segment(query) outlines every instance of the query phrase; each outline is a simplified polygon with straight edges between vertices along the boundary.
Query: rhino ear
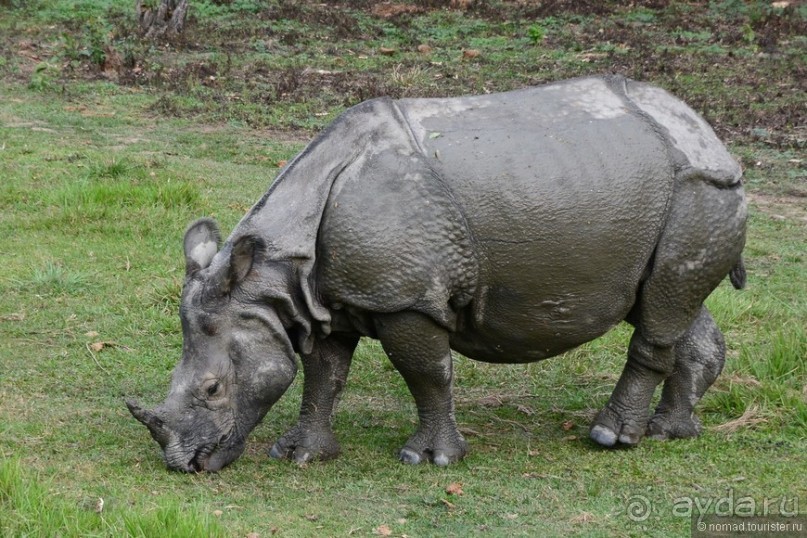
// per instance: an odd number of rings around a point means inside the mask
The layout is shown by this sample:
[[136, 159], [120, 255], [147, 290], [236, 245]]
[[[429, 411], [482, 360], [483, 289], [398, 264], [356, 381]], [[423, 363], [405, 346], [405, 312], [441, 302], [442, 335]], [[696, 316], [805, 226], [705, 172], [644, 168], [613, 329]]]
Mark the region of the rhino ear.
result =
[[209, 218], [203, 218], [196, 221], [190, 225], [185, 233], [184, 240], [184, 251], [186, 263], [186, 276], [190, 276], [200, 270], [208, 267], [218, 251], [220, 243], [220, 234], [218, 226], [214, 220]]
[[230, 257], [229, 279], [230, 288], [244, 280], [251, 270], [257, 253], [263, 248], [263, 244], [261, 240], [252, 236], [245, 236], [238, 239], [233, 245]]
[[210, 270], [210, 274], [205, 277], [208, 285], [207, 289], [216, 296], [230, 294], [235, 287], [246, 278], [252, 269], [256, 255], [263, 249], [263, 242], [258, 238], [251, 236], [245, 236], [236, 240], [232, 245], [227, 244], [222, 251], [222, 259], [215, 262]]

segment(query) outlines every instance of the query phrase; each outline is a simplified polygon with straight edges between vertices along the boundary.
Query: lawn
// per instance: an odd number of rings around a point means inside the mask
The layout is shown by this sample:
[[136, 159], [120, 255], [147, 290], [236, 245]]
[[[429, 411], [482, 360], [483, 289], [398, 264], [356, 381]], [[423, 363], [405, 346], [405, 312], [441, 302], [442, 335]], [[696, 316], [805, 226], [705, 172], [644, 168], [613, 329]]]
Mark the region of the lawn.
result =
[[[786, 516], [807, 513], [807, 108], [807, 7], [796, 2], [614, 2], [455, 2], [422, 0], [376, 5], [372, 2], [193, 1], [185, 33], [155, 42], [139, 37], [131, 1], [0, 0], [0, 361], [0, 535], [7, 536], [593, 536], [689, 536], [692, 517], [748, 498]], [[187, 475], [166, 471], [157, 446], [122, 404], [131, 395], [153, 404], [162, 400], [183, 344], [177, 307], [184, 270], [181, 241], [185, 226], [197, 216], [214, 215], [228, 232], [271, 183], [281, 166], [343, 109], [371, 97], [443, 96], [500, 91], [584, 74], [614, 72], [660, 85], [682, 97], [709, 120], [744, 168], [751, 215], [745, 253], [749, 286], [740, 292], [724, 282], [707, 302], [727, 338], [726, 370], [698, 407], [705, 431], [699, 439], [669, 442], [645, 441], [633, 450], [603, 450], [587, 439], [589, 422], [607, 399], [622, 368], [630, 330], [622, 325], [599, 340], [542, 363], [502, 367], [455, 358], [457, 419], [472, 451], [464, 461], [448, 468], [401, 465], [394, 455], [415, 427], [416, 413], [409, 392], [375, 340], [361, 342], [335, 425], [344, 452], [338, 460], [301, 467], [267, 458], [268, 447], [295, 422], [302, 388], [301, 376], [251, 436], [245, 456], [218, 474]]]

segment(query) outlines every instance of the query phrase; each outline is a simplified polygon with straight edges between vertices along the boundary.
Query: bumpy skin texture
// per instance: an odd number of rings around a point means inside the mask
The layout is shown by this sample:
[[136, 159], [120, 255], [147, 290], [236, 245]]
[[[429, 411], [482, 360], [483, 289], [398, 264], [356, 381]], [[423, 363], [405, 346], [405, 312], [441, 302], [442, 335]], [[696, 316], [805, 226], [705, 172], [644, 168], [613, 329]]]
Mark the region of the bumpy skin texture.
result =
[[[463, 458], [468, 448], [456, 426], [452, 396], [451, 350], [487, 362], [530, 362], [551, 357], [600, 336], [625, 319], [635, 327], [625, 368], [609, 402], [592, 423], [591, 438], [603, 445], [635, 445], [647, 433], [656, 438], [691, 437], [700, 431], [692, 409], [722, 369], [726, 345], [702, 302], [729, 272], [736, 287], [744, 283], [741, 256], [745, 238], [745, 201], [738, 167], [708, 125], [685, 104], [658, 88], [618, 77], [577, 79], [508, 93], [451, 99], [373, 100], [348, 110], [286, 167], [267, 194], [252, 208], [208, 265], [236, 267], [228, 284], [233, 301], [209, 306], [226, 319], [261, 310], [282, 323], [286, 340], [301, 354], [305, 381], [300, 421], [270, 450], [271, 456], [299, 461], [333, 457], [340, 451], [331, 427], [335, 405], [346, 380], [352, 353], [360, 336], [377, 337], [414, 395], [421, 424], [399, 454], [406, 463], [432, 462], [443, 466]], [[664, 381], [662, 399], [651, 420], [649, 408], [654, 389]], [[197, 247], [203, 254], [209, 243], [186, 239], [186, 253]], [[189, 324], [185, 345], [199, 337]], [[196, 280], [206, 280], [204, 258]], [[251, 375], [235, 366], [235, 379]]]

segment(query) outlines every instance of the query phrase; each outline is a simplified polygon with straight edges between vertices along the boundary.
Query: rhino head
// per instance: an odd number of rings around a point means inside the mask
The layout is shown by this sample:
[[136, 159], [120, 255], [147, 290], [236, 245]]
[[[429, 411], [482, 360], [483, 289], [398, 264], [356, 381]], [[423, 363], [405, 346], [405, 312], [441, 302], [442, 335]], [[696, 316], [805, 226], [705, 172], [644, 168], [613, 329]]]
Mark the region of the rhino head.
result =
[[190, 226], [184, 237], [186, 273], [181, 300], [180, 314], [183, 334], [182, 356], [173, 373], [169, 392], [165, 401], [153, 410], [144, 409], [131, 400], [126, 402], [131, 414], [147, 427], [162, 449], [167, 467], [185, 472], [216, 471], [238, 458], [244, 450], [247, 436], [290, 385], [296, 373], [295, 351], [281, 317], [286, 315], [290, 302], [283, 283], [287, 268], [261, 262], [264, 246], [259, 238], [246, 236], [230, 241], [220, 250], [220, 235], [216, 222], [201, 218]]

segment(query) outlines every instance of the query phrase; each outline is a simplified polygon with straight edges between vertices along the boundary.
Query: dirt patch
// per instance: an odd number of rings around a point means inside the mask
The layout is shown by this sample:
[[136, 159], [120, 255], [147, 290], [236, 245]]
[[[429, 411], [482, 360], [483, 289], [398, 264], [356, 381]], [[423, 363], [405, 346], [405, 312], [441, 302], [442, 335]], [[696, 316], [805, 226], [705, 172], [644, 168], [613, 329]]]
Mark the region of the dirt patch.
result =
[[372, 6], [371, 13], [375, 16], [388, 19], [399, 16], [403, 14], [410, 14], [423, 12], [424, 8], [410, 4], [392, 3], [383, 3]]
[[[315, 132], [304, 130], [284, 130], [263, 128], [251, 130], [250, 135], [256, 138], [264, 139], [286, 144], [302, 144], [310, 142], [315, 135]], [[207, 134], [224, 133], [233, 131], [233, 128], [225, 124], [197, 124], [192, 127], [195, 133]]]
[[[795, 3], [749, 4], [734, 10], [717, 3], [685, 3], [662, 0], [637, 0], [630, 3], [587, 0], [517, 0], [497, 2], [440, 0], [321, 2], [283, 0], [253, 11], [232, 11], [227, 17], [192, 15], [184, 34], [157, 43], [141, 39], [136, 27], [119, 14], [109, 16], [109, 33], [77, 24], [64, 26], [60, 37], [43, 28], [41, 35], [6, 36], [3, 48], [17, 68], [10, 76], [33, 81], [43, 61], [59, 73], [42, 72], [41, 87], [59, 89], [61, 80], [49, 85], [48, 79], [104, 79], [124, 85], [142, 87], [159, 95], [154, 112], [209, 120], [213, 117], [243, 121], [255, 128], [273, 127], [310, 128], [311, 117], [376, 97], [430, 97], [498, 91], [591, 73], [616, 73], [662, 85], [703, 114], [724, 140], [764, 144], [781, 150], [807, 147], [807, 109], [802, 98], [807, 90], [807, 69], [797, 43], [807, 32], [807, 19]], [[270, 112], [273, 107], [292, 109], [310, 117], [287, 119]], [[478, 53], [469, 58], [462, 50]]]
[[785, 196], [776, 196], [757, 193], [751, 193], [747, 194], [750, 204], [773, 220], [782, 221], [792, 221], [807, 226], [807, 190], [803, 191], [793, 189], [789, 195]]

